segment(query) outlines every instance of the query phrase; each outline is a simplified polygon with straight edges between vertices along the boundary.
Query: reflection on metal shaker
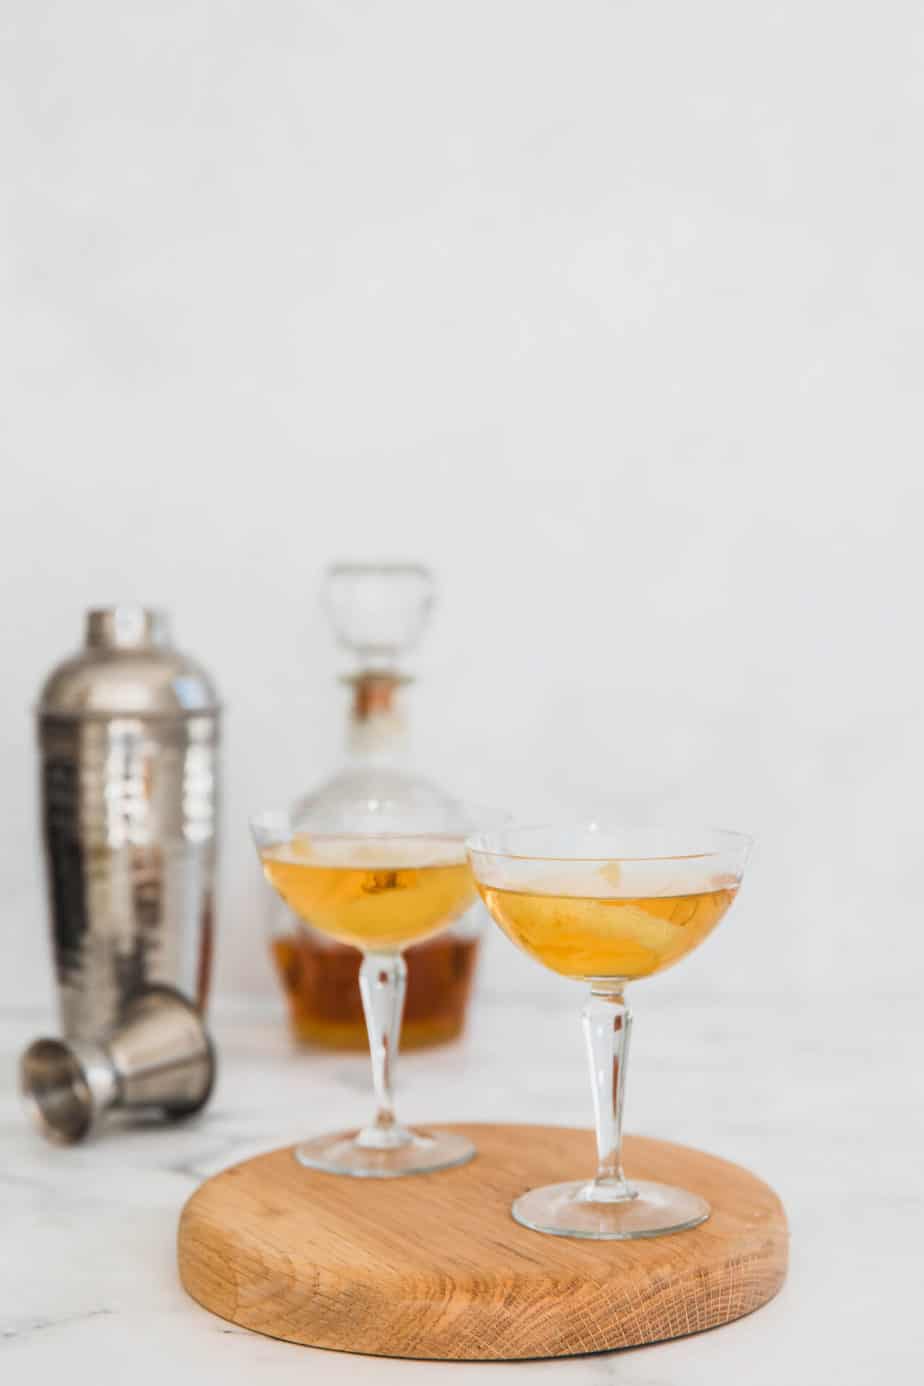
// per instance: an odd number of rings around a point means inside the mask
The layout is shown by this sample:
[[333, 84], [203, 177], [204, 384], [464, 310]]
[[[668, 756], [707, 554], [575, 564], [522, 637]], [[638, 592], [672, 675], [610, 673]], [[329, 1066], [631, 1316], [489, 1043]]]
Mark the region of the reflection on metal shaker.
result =
[[87, 612], [85, 649], [53, 670], [44, 686], [38, 708], [43, 832], [62, 1033], [69, 1039], [94, 1041], [110, 1034], [131, 998], [155, 982], [172, 985], [204, 1010], [211, 968], [219, 761], [219, 708], [215, 686], [201, 667], [171, 647], [163, 614], [136, 606], [119, 606]]

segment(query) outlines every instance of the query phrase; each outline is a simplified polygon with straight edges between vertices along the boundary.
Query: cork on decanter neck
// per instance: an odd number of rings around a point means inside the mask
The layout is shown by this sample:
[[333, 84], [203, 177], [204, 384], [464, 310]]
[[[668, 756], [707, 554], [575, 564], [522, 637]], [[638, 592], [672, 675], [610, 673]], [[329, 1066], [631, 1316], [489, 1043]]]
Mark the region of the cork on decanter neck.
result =
[[397, 715], [400, 689], [412, 681], [408, 676], [393, 671], [373, 670], [363, 670], [344, 679], [353, 689], [351, 716], [354, 723], [363, 724], [378, 718], [389, 718]]

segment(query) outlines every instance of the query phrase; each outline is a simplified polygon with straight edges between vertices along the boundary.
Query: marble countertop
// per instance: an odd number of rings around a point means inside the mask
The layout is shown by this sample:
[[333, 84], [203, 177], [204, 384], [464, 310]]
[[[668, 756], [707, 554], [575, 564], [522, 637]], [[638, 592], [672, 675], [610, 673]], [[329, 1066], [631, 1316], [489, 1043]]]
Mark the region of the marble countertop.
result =
[[[755, 1170], [779, 1191], [789, 1214], [792, 1238], [790, 1277], [778, 1299], [748, 1318], [706, 1334], [640, 1349], [554, 1361], [504, 1364], [433, 1364], [316, 1351], [258, 1337], [209, 1315], [184, 1295], [174, 1264], [178, 1210], [200, 1180], [231, 1163], [314, 1131], [356, 1123], [371, 1101], [366, 1058], [292, 1052], [278, 1014], [252, 1005], [220, 1003], [211, 1020], [223, 1063], [217, 1092], [203, 1117], [181, 1126], [117, 1129], [81, 1147], [62, 1150], [45, 1145], [24, 1120], [14, 1091], [16, 1056], [29, 1039], [55, 1030], [50, 1016], [35, 1008], [5, 1006], [0, 1013], [0, 1209], [0, 1379], [14, 1386], [64, 1379], [80, 1364], [80, 1379], [102, 1383], [251, 1383], [268, 1367], [274, 1383], [475, 1383], [536, 1381], [661, 1386], [673, 1383], [837, 1385], [924, 1380], [924, 1316], [919, 1311], [922, 1253], [921, 1157], [924, 1146], [920, 1001], [909, 995], [807, 1001], [787, 996], [704, 997], [655, 987], [635, 998], [636, 1024], [629, 1084], [628, 1129], [709, 1149]], [[587, 1125], [589, 1100], [579, 1034], [577, 990], [557, 985], [547, 991], [479, 997], [468, 1038], [445, 1050], [405, 1056], [399, 1072], [400, 1111], [406, 1121], [516, 1120]]]

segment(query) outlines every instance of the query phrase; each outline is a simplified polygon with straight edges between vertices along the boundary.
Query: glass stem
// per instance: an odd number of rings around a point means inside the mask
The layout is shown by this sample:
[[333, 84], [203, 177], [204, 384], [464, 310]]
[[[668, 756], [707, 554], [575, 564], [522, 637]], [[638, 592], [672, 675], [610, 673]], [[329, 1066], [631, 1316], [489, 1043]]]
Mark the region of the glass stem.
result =
[[374, 1121], [357, 1134], [357, 1144], [376, 1149], [393, 1149], [407, 1144], [412, 1138], [410, 1133], [397, 1122], [394, 1112], [393, 1085], [405, 996], [407, 967], [403, 958], [399, 953], [365, 953], [360, 967], [359, 983], [371, 1054], [376, 1110]]
[[582, 1019], [591, 1076], [598, 1157], [597, 1171], [586, 1197], [602, 1201], [612, 1202], [635, 1198], [635, 1192], [626, 1180], [621, 1163], [622, 1130], [627, 1061], [631, 1028], [631, 1014], [624, 1001], [621, 987], [593, 988], [582, 1012]]

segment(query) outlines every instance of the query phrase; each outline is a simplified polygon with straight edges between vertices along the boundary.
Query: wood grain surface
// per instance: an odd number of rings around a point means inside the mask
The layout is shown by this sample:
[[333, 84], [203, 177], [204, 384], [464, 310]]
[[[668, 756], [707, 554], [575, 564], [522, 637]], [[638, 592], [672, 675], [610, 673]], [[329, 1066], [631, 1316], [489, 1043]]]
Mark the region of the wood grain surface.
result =
[[786, 1275], [788, 1236], [783, 1208], [772, 1190], [743, 1168], [687, 1147], [627, 1136], [625, 1154], [628, 1174], [677, 1184], [703, 1195], [714, 1209], [709, 1221], [690, 1231], [637, 1242], [597, 1242], [548, 1236], [521, 1228], [510, 1216], [510, 1201], [531, 1187], [581, 1176], [594, 1168], [592, 1133], [555, 1127], [468, 1125], [455, 1127], [474, 1140], [479, 1153], [469, 1165], [453, 1170], [389, 1181], [351, 1179], [305, 1170], [287, 1148], [251, 1159], [208, 1180], [188, 1201], [181, 1216], [178, 1247], [181, 1280], [193, 1299], [223, 1318], [269, 1336], [320, 1347], [409, 1358], [488, 1360], [567, 1355], [643, 1344], [712, 1328], [749, 1313], [774, 1296]]

